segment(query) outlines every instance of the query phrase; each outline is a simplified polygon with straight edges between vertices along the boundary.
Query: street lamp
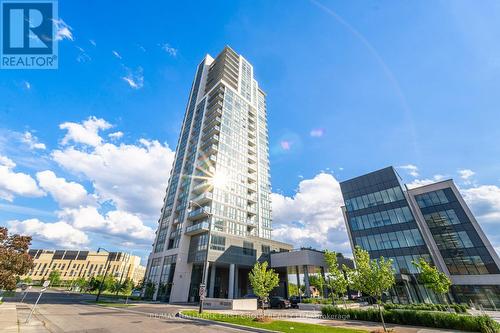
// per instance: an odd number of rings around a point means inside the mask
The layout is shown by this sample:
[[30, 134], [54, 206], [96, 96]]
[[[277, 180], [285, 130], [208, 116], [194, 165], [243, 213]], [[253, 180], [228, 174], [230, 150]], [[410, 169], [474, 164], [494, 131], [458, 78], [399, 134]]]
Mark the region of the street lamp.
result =
[[105, 266], [105, 273], [100, 284], [97, 296], [96, 297], [96, 302], [98, 302], [101, 294], [104, 282], [107, 276], [107, 273], [109, 265], [109, 251], [103, 248], [99, 247], [97, 251], [97, 253], [99, 253], [101, 249], [102, 250], [108, 253]]

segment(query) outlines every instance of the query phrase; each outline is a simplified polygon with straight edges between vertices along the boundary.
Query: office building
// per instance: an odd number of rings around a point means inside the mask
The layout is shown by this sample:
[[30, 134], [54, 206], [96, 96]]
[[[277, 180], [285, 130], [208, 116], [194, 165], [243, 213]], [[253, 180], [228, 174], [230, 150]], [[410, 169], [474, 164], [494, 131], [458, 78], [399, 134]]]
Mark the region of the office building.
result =
[[107, 274], [113, 276], [119, 280], [131, 279], [137, 285], [144, 279], [145, 267], [140, 265], [140, 257], [121, 252], [98, 252], [71, 250], [43, 250], [33, 249], [28, 252], [33, 259], [35, 267], [22, 278], [30, 277], [34, 282], [48, 279], [50, 272], [56, 270], [60, 272], [61, 281], [71, 281], [80, 278], [90, 279], [92, 277], [99, 275], [104, 275], [107, 266]]
[[397, 276], [397, 282], [390, 295], [393, 301], [402, 303], [415, 302], [426, 302], [437, 297], [418, 282], [418, 271], [412, 263], [420, 258], [424, 258], [450, 277], [453, 285], [449, 296], [451, 300], [460, 303], [474, 302], [488, 308], [500, 307], [500, 259], [451, 179], [415, 188], [409, 189], [401, 181], [393, 167], [389, 167], [340, 183], [345, 205], [343, 211], [352, 248], [359, 246], [368, 251], [372, 258], [384, 257], [393, 259], [393, 263]]
[[272, 251], [285, 251], [292, 249], [290, 245], [271, 240], [271, 210], [268, 135], [267, 124], [266, 95], [255, 79], [253, 66], [244, 58], [226, 46], [215, 59], [208, 55], [198, 65], [192, 85], [160, 218], [152, 251], [149, 257], [146, 275], [148, 281], [156, 285], [154, 299], [171, 302], [198, 301], [200, 282], [207, 281], [207, 297], [230, 298], [240, 297], [250, 292], [247, 274], [257, 260], [263, 260]]

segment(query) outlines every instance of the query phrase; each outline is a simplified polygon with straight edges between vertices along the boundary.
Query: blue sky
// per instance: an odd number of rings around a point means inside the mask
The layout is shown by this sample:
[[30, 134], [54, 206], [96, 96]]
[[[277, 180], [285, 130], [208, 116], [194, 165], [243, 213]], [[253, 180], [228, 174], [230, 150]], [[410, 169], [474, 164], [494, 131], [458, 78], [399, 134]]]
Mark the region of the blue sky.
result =
[[454, 178], [497, 250], [500, 246], [500, 237], [496, 231], [500, 218], [500, 94], [500, 22], [500, 2], [489, 1], [424, 1], [412, 2], [366, 1], [161, 1], [59, 1], [61, 37], [59, 44], [59, 70], [0, 71], [0, 225], [35, 234], [35, 246], [96, 248], [105, 244], [112, 249], [133, 251], [147, 257], [154, 230], [195, 67], [206, 53], [215, 55], [227, 44], [253, 63], [259, 83], [268, 94], [268, 106], [275, 235], [285, 241], [350, 252], [338, 207], [341, 201], [337, 182], [389, 165], [397, 166], [406, 183], [422, 184], [434, 179]]

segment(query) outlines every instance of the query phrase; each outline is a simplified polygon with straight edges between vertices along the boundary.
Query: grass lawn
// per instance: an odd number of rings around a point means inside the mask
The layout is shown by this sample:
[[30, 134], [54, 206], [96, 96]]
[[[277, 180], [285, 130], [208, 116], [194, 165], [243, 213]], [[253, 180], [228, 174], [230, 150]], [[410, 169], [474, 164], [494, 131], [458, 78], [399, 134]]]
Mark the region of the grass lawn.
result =
[[15, 291], [5, 291], [1, 292], [0, 290], [0, 296], [5, 297], [3, 298], [10, 297], [15, 297]]
[[129, 304], [113, 302], [99, 301], [98, 302], [92, 301], [86, 301], [86, 303], [100, 305], [100, 306], [109, 307], [130, 307], [135, 305], [133, 304]]
[[234, 315], [229, 315], [213, 313], [206, 313], [200, 314], [196, 311], [182, 311], [182, 314], [188, 316], [235, 324], [265, 329], [282, 332], [299, 333], [365, 333], [368, 331], [352, 329], [332, 327], [320, 325], [277, 320], [274, 320], [268, 323], [256, 322], [253, 318], [249, 317]]

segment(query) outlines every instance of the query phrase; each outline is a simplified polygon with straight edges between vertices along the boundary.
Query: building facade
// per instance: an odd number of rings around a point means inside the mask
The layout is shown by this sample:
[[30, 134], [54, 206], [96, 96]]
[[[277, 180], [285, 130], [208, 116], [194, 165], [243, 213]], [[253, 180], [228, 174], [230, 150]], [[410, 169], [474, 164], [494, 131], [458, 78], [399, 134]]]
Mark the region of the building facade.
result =
[[208, 54], [198, 66], [192, 86], [180, 135], [152, 251], [149, 257], [146, 275], [148, 281], [156, 285], [154, 299], [172, 302], [198, 301], [200, 282], [207, 281], [208, 297], [233, 298], [242, 296], [249, 292], [247, 273], [256, 260], [262, 260], [272, 251], [282, 251], [292, 249], [289, 245], [271, 240], [271, 210], [268, 136], [267, 125], [266, 95], [255, 79], [253, 67], [248, 61], [227, 46], [215, 59]]
[[352, 248], [359, 246], [368, 251], [372, 258], [384, 257], [392, 259], [397, 278], [397, 282], [391, 293], [392, 300], [400, 303], [417, 302], [426, 302], [436, 297], [418, 282], [418, 271], [412, 263], [420, 258], [424, 258], [450, 277], [452, 284], [450, 297], [456, 302], [473, 302], [488, 308], [500, 307], [500, 259], [460, 194], [452, 179], [424, 186], [408, 189], [402, 182], [393, 167], [389, 167], [340, 183], [345, 205], [343, 211]]
[[31, 271], [21, 278], [29, 277], [34, 281], [38, 281], [47, 280], [51, 272], [55, 270], [60, 272], [62, 281], [71, 281], [81, 277], [87, 279], [99, 275], [104, 275], [107, 266], [107, 274], [113, 276], [119, 280], [131, 279], [137, 285], [144, 279], [145, 267], [140, 265], [140, 257], [121, 252], [98, 252], [71, 250], [41, 250], [33, 249], [28, 252], [33, 259], [35, 265]]

